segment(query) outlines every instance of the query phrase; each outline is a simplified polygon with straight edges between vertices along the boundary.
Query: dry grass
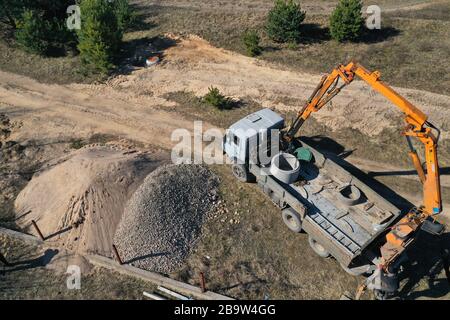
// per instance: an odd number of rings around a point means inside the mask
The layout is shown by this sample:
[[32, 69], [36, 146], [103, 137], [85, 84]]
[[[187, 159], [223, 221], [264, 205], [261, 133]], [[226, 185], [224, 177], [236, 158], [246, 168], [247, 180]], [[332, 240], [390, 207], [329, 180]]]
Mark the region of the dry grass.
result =
[[[266, 11], [273, 7], [274, 0], [254, 0], [250, 1], [234, 0], [225, 0], [214, 2], [210, 2], [202, 0], [166, 0], [163, 2], [155, 0], [132, 0], [132, 3], [142, 5], [147, 5], [151, 4], [171, 7], [173, 6], [194, 8], [201, 10], [217, 11], [218, 9], [224, 11], [241, 11], [245, 12]], [[339, 0], [302, 0], [300, 2], [302, 9], [307, 10], [311, 14], [322, 14], [325, 12], [329, 12], [335, 7]], [[378, 0], [376, 3], [384, 9], [390, 9], [405, 8], [409, 6], [419, 5], [428, 2], [427, 0], [399, 0], [395, 1], [391, 0]], [[373, 4], [373, 1], [367, 0], [363, 0], [363, 5], [366, 6]]]
[[33, 245], [27, 244], [15, 239], [0, 235], [0, 250], [6, 257], [10, 263], [23, 262], [12, 268], [13, 272], [0, 266], [0, 300], [17, 299], [107, 299], [143, 299], [142, 292], [155, 290], [154, 286], [146, 282], [95, 266], [88, 274], [81, 274], [81, 290], [71, 290], [67, 289], [66, 283], [68, 275], [48, 268], [31, 263], [22, 263], [28, 260], [33, 260], [41, 256], [44, 249]]
[[[355, 58], [369, 68], [381, 70], [385, 80], [394, 85], [422, 89], [439, 93], [447, 93], [450, 85], [450, 75], [443, 66], [450, 58], [450, 16], [448, 3], [443, 2], [413, 10], [391, 10], [427, 2], [419, 0], [390, 1], [386, 0], [376, 3], [386, 10], [382, 17], [383, 30], [369, 33], [358, 43], [339, 44], [329, 39], [328, 30], [328, 11], [332, 9], [335, 1], [303, 1], [304, 8], [308, 11], [304, 27], [304, 40], [297, 47], [274, 44], [264, 36], [264, 23], [266, 15], [272, 4], [272, 0], [263, 0], [250, 3], [233, 0], [224, 1], [216, 5], [208, 2], [192, 0], [165, 2], [163, 6], [156, 5], [151, 2], [135, 0], [134, 2], [139, 14], [139, 23], [125, 37], [126, 41], [155, 36], [168, 32], [196, 34], [219, 46], [245, 54], [245, 49], [241, 40], [242, 33], [248, 28], [259, 30], [263, 36], [262, 46], [266, 48], [261, 58], [272, 62], [279, 63], [284, 67], [316, 73], [327, 72], [336, 65]], [[79, 57], [44, 58], [27, 54], [2, 40], [0, 44], [0, 69], [30, 76], [45, 82], [67, 83], [72, 82], [91, 82], [98, 79], [92, 76], [86, 76], [79, 72]]]
[[[316, 73], [328, 72], [339, 63], [344, 63], [353, 58], [358, 60], [370, 69], [379, 69], [388, 83], [398, 86], [421, 89], [439, 93], [447, 93], [450, 85], [450, 76], [444, 67], [444, 61], [450, 60], [450, 24], [442, 4], [411, 11], [389, 11], [382, 16], [382, 30], [369, 32], [357, 43], [347, 43], [341, 44], [331, 40], [328, 34], [328, 15], [307, 15], [304, 27], [304, 41], [295, 47], [276, 44], [267, 39], [263, 32], [266, 11], [235, 11], [227, 12], [185, 7], [165, 7], [140, 4], [141, 18], [154, 28], [134, 32], [127, 35], [128, 40], [169, 32], [197, 34], [217, 46], [245, 54], [245, 49], [241, 40], [241, 34], [249, 27], [260, 31], [262, 35], [262, 45], [265, 49], [261, 58], [288, 68]], [[431, 17], [436, 14], [436, 19], [425, 19], [417, 18], [425, 15]], [[423, 37], [426, 29], [427, 36]], [[404, 3], [417, 3], [412, 1]]]
[[260, 110], [263, 107], [251, 100], [242, 99], [241, 101], [233, 103], [234, 107], [226, 110], [221, 110], [208, 104], [203, 102], [191, 92], [181, 91], [183, 92], [176, 92], [168, 94], [165, 98], [178, 104], [177, 106], [170, 108], [164, 106], [164, 110], [174, 111], [182, 115], [187, 119], [208, 121], [208, 122], [219, 127], [226, 128], [232, 124], [250, 113]]
[[82, 83], [88, 83], [100, 79], [96, 76], [86, 76], [79, 71], [80, 63], [78, 56], [56, 57], [42, 57], [37, 55], [29, 54], [18, 48], [13, 44], [6, 41], [0, 37], [0, 69], [6, 71], [15, 73], [31, 77], [37, 79], [41, 82], [46, 83], [54, 83], [63, 84], [75, 82]]
[[450, 21], [450, 3], [447, 1], [440, 1], [440, 2], [432, 4], [419, 10], [407, 10], [394, 12], [390, 13], [391, 16], [412, 19], [420, 19], [435, 20]]

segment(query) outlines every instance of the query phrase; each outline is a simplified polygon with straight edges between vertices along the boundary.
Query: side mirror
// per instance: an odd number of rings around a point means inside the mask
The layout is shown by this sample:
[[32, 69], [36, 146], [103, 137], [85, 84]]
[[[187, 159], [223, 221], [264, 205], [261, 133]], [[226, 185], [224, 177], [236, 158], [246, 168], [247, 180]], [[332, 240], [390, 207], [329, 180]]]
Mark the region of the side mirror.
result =
[[225, 151], [225, 147], [227, 135], [226, 133], [223, 137], [222, 146], [222, 150], [224, 155], [226, 153]]

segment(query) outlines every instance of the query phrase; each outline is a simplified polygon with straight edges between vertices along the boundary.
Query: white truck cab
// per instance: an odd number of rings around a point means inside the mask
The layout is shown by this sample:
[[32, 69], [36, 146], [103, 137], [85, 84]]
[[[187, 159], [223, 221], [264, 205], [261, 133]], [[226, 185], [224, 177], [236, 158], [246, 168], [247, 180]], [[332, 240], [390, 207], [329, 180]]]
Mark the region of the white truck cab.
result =
[[223, 144], [223, 149], [229, 158], [235, 162], [241, 164], [248, 164], [249, 158], [250, 145], [258, 145], [262, 135], [267, 136], [267, 134], [270, 130], [275, 129], [278, 131], [284, 127], [284, 120], [281, 116], [270, 109], [266, 108], [251, 114], [231, 125], [226, 134]]

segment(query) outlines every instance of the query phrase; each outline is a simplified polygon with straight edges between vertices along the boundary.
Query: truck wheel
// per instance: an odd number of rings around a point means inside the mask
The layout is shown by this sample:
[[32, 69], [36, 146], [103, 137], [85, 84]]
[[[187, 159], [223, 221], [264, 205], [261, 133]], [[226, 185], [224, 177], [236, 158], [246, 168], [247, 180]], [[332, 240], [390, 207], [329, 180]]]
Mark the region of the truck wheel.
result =
[[310, 236], [308, 240], [310, 245], [314, 252], [318, 254], [320, 257], [327, 258], [331, 256], [331, 254], [320, 244]]
[[300, 215], [294, 210], [292, 208], [289, 208], [282, 210], [282, 218], [287, 227], [292, 231], [298, 233], [300, 233], [302, 229], [302, 223]]
[[232, 166], [232, 170], [233, 174], [239, 181], [243, 182], [247, 182], [250, 180], [249, 177], [249, 173], [245, 165], [239, 164], [233, 164]]

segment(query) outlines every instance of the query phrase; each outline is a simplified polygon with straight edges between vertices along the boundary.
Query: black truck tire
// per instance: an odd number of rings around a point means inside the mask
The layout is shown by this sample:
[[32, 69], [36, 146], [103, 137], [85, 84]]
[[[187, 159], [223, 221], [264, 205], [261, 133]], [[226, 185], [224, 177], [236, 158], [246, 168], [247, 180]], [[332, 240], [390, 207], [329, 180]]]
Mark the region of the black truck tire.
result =
[[331, 254], [319, 243], [310, 236], [309, 236], [308, 240], [311, 247], [316, 254], [323, 258], [327, 258], [331, 256]]
[[302, 231], [302, 222], [301, 217], [294, 209], [290, 208], [285, 208], [287, 209], [282, 210], [282, 217], [283, 221], [290, 230], [294, 232], [299, 233]]

